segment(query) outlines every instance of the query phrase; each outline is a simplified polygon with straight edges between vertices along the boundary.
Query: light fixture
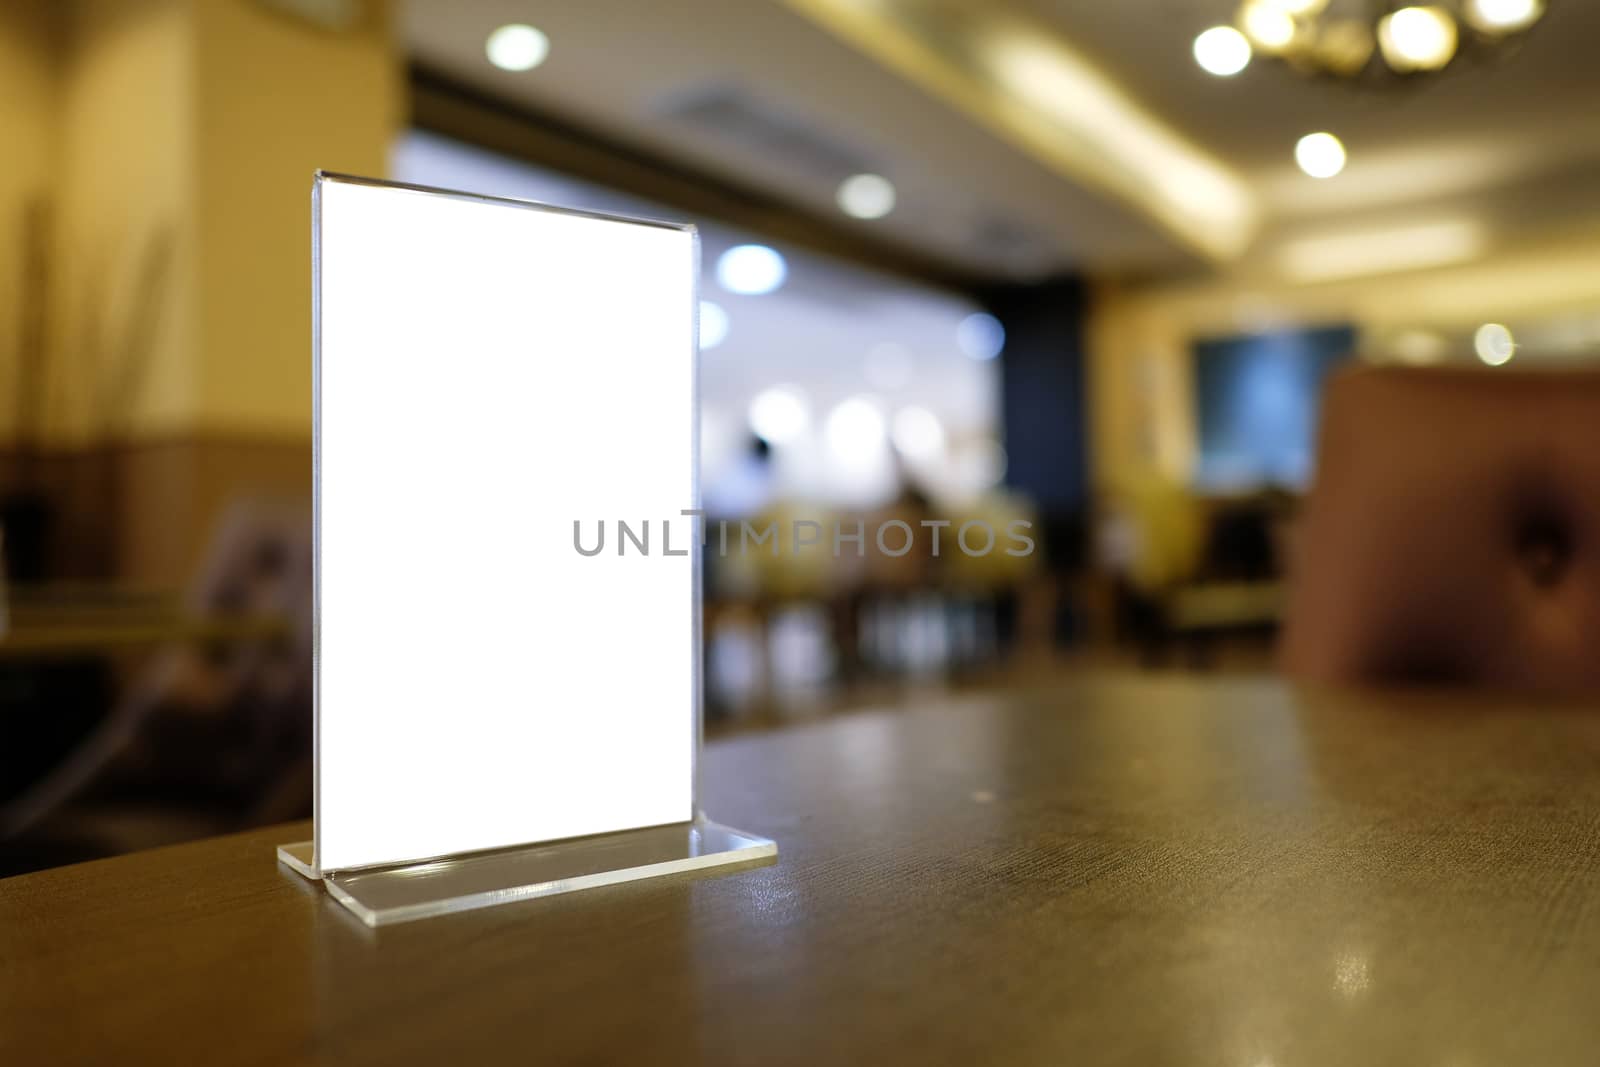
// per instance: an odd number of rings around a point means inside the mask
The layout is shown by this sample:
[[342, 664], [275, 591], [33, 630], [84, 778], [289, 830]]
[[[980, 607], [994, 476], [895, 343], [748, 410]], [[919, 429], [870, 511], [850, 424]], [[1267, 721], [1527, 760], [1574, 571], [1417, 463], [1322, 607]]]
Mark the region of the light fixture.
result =
[[1358, 76], [1369, 62], [1375, 48], [1374, 32], [1362, 21], [1355, 19], [1339, 19], [1318, 27], [1312, 46], [1312, 58], [1325, 71], [1344, 77]]
[[753, 432], [770, 444], [782, 444], [794, 440], [805, 431], [810, 421], [810, 410], [804, 393], [795, 386], [781, 385], [762, 390], [752, 401], [749, 410], [749, 425]]
[[942, 453], [945, 442], [944, 429], [936, 416], [924, 407], [912, 406], [901, 409], [894, 417], [892, 439], [897, 450], [907, 458], [924, 460], [936, 457]]
[[828, 444], [836, 452], [846, 456], [855, 456], [881, 448], [886, 435], [884, 419], [875, 403], [867, 397], [857, 396], [843, 401], [833, 409], [827, 420], [825, 433]]
[[842, 211], [854, 218], [869, 220], [881, 218], [887, 215], [894, 209], [896, 201], [896, 191], [892, 182], [878, 174], [863, 173], [846, 178], [839, 186], [836, 195], [837, 202]]
[[958, 324], [956, 337], [958, 345], [965, 354], [974, 360], [985, 361], [993, 359], [1002, 352], [1005, 342], [1006, 332], [998, 319], [988, 313], [978, 312], [967, 316]]
[[1265, 0], [1265, 2], [1297, 18], [1302, 18], [1312, 16], [1318, 13], [1327, 6], [1328, 0]]
[[1315, 132], [1301, 137], [1295, 146], [1295, 158], [1297, 163], [1306, 174], [1315, 178], [1327, 178], [1335, 176], [1343, 170], [1347, 159], [1345, 148], [1337, 137], [1327, 132]]
[[1344, 229], [1285, 242], [1280, 249], [1281, 270], [1295, 283], [1312, 283], [1436, 266], [1473, 259], [1484, 252], [1488, 244], [1485, 226], [1475, 218], [1459, 218], [1353, 230]]
[[1298, 30], [1294, 16], [1272, 0], [1246, 0], [1239, 10], [1237, 20], [1239, 27], [1255, 48], [1265, 54], [1274, 55], [1285, 52], [1295, 40]]
[[[998, 89], [1012, 102], [993, 123], [1056, 167], [1123, 196], [1209, 256], [1226, 261], [1241, 252], [1255, 231], [1259, 213], [1254, 192], [1226, 164], [1190, 143], [1182, 134], [1148, 111], [1087, 58], [1047, 33], [1030, 33], [1005, 22], [984, 39], [982, 58]], [[1036, 117], [1020, 124], [1014, 118], [1030, 111]]]
[[[1374, 0], [1330, 5], [1327, 0], [1244, 0], [1237, 10], [1232, 27], [1243, 34], [1256, 51], [1280, 59], [1299, 74], [1334, 77], [1374, 85], [1391, 84], [1401, 78], [1431, 75], [1458, 61], [1459, 56], [1482, 57], [1502, 46], [1505, 40], [1532, 27], [1544, 13], [1547, 0], [1398, 0]], [[1196, 38], [1196, 57], [1207, 70], [1212, 69], [1200, 54], [1201, 39]], [[1381, 53], [1383, 62], [1373, 62], [1374, 52]]]
[[1458, 38], [1457, 24], [1446, 11], [1436, 6], [1412, 6], [1400, 9], [1380, 19], [1378, 26], [1378, 43], [1387, 64], [1396, 71], [1402, 73], [1440, 70], [1455, 56]]
[[1474, 349], [1480, 360], [1489, 366], [1500, 366], [1510, 361], [1515, 352], [1516, 344], [1511, 332], [1504, 324], [1494, 323], [1485, 323], [1476, 330], [1474, 337]]
[[1447, 352], [1448, 344], [1445, 338], [1433, 330], [1417, 328], [1402, 329], [1390, 337], [1387, 347], [1392, 355], [1400, 362], [1411, 365], [1430, 365], [1440, 362]]
[[783, 284], [787, 275], [787, 265], [783, 256], [773, 248], [757, 244], [743, 244], [728, 249], [718, 259], [716, 273], [718, 282], [727, 291], [742, 295], [762, 295], [773, 292]]
[[703, 350], [715, 348], [725, 340], [729, 332], [730, 322], [727, 312], [719, 305], [711, 301], [701, 301], [699, 305], [699, 347]]
[[485, 49], [489, 61], [497, 68], [513, 72], [529, 71], [543, 63], [548, 55], [550, 46], [548, 37], [535, 27], [521, 23], [503, 25], [491, 32], [487, 39]]
[[1469, 0], [1465, 9], [1466, 19], [1481, 32], [1494, 35], [1517, 32], [1529, 27], [1544, 14], [1544, 0]]
[[1239, 73], [1248, 65], [1252, 52], [1249, 40], [1237, 30], [1230, 26], [1216, 26], [1204, 31], [1195, 38], [1193, 45], [1193, 54], [1198, 65], [1210, 74], [1221, 77], [1227, 77]]

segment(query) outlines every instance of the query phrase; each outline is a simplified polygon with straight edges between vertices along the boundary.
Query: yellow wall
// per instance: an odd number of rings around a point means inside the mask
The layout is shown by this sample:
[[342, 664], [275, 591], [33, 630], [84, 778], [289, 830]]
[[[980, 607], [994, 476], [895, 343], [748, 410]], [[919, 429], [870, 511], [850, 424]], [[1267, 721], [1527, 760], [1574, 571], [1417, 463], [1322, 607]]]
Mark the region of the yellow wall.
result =
[[9, 440], [16, 431], [19, 346], [23, 324], [25, 217], [47, 190], [56, 155], [55, 119], [58, 51], [52, 7], [47, 2], [0, 3], [0, 141], [6, 155], [0, 167], [0, 399], [0, 440]]
[[1101, 489], [1143, 483], [1155, 478], [1187, 484], [1196, 459], [1197, 442], [1193, 411], [1192, 344], [1196, 338], [1247, 333], [1277, 326], [1353, 323], [1364, 333], [1418, 327], [1448, 330], [1473, 327], [1483, 322], [1582, 308], [1600, 309], [1600, 238], [1585, 232], [1497, 249], [1493, 257], [1455, 266], [1303, 286], [1226, 277], [1180, 284], [1134, 286], [1105, 283], [1097, 287], [1088, 325], [1094, 480]]
[[310, 436], [310, 193], [313, 171], [319, 168], [372, 176], [386, 174], [389, 148], [403, 118], [403, 73], [385, 4], [368, 4], [365, 23], [346, 32], [330, 33], [274, 13], [246, 0], [201, 0], [194, 25], [198, 43], [195, 112], [197, 213], [200, 263], [199, 390], [190, 418], [206, 430]]
[[[0, 327], [0, 493], [20, 488], [49, 498], [51, 567], [58, 575], [180, 584], [190, 576], [224, 506], [243, 497], [308, 498], [310, 483], [310, 186], [317, 167], [381, 176], [404, 108], [403, 62], [392, 32], [389, 0], [364, 0], [362, 24], [342, 31], [321, 28], [257, 0], [0, 0]], [[28, 443], [17, 434], [17, 320], [25, 307], [46, 309], [43, 384]], [[49, 201], [46, 269], [28, 271], [44, 297], [22, 300], [21, 223], [24, 206], [41, 194]], [[12, 464], [9, 457], [24, 442], [49, 453], [49, 463]]]
[[[52, 219], [47, 370], [39, 421], [41, 442], [49, 448], [190, 434], [310, 437], [310, 184], [317, 167], [381, 176], [403, 111], [403, 70], [385, 2], [368, 1], [363, 25], [347, 31], [328, 31], [247, 0], [72, 0], [56, 4], [25, 2], [0, 6], [0, 115], [8, 159], [0, 171], [0, 380], [14, 396], [22, 207], [36, 193], [48, 195]], [[0, 432], [10, 431], [15, 404], [0, 407]]]
[[121, 437], [180, 426], [193, 410], [194, 218], [188, 206], [192, 195], [192, 44], [186, 3], [176, 0], [80, 0], [67, 10], [57, 133], [60, 143], [54, 180], [55, 254], [50, 264], [51, 355], [45, 431], [49, 443], [66, 444]]

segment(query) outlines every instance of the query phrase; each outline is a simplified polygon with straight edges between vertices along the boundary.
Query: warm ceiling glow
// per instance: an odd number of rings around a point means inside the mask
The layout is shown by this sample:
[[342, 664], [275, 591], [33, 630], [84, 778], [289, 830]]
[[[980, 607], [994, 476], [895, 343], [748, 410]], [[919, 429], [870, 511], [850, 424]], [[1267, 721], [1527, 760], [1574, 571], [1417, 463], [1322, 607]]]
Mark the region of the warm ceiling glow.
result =
[[699, 305], [699, 327], [700, 349], [705, 350], [717, 347], [726, 339], [731, 324], [727, 312], [719, 305], [711, 301], [701, 301]]
[[744, 295], [762, 295], [773, 292], [783, 284], [787, 275], [787, 265], [783, 256], [772, 248], [755, 243], [731, 247], [719, 257], [716, 269], [717, 281], [729, 292]]
[[1540, 18], [1544, 11], [1544, 0], [1470, 0], [1465, 9], [1467, 19], [1480, 30], [1493, 34], [1513, 32], [1524, 29]]
[[863, 173], [845, 179], [837, 189], [836, 200], [842, 211], [855, 218], [870, 220], [886, 216], [895, 208], [896, 192], [894, 185], [887, 179], [877, 174]]
[[1316, 14], [1327, 6], [1328, 0], [1263, 0], [1268, 4], [1297, 17], [1308, 17]]
[[1487, 243], [1483, 225], [1469, 218], [1436, 222], [1408, 224], [1378, 229], [1338, 232], [1286, 242], [1280, 250], [1282, 269], [1295, 282], [1317, 282], [1435, 266], [1471, 259], [1480, 255]]
[[532, 26], [524, 24], [508, 24], [495, 29], [487, 39], [485, 48], [488, 59], [496, 67], [506, 71], [519, 72], [530, 70], [542, 64], [550, 51], [549, 39], [544, 33]]
[[1444, 337], [1432, 330], [1413, 328], [1400, 331], [1390, 338], [1388, 346], [1391, 353], [1401, 362], [1412, 365], [1428, 365], [1440, 362], [1447, 353], [1448, 343]]
[[1217, 26], [1206, 30], [1197, 36], [1193, 44], [1193, 54], [1199, 66], [1207, 72], [1220, 77], [1227, 77], [1239, 73], [1247, 66], [1251, 57], [1251, 46], [1243, 34], [1230, 26]]
[[1498, 323], [1486, 323], [1478, 328], [1474, 336], [1474, 349], [1481, 361], [1490, 366], [1500, 366], [1510, 361], [1515, 353], [1516, 345], [1513, 335], [1507, 327]]
[[1313, 46], [1313, 53], [1319, 62], [1330, 71], [1349, 77], [1359, 74], [1370, 60], [1375, 44], [1371, 30], [1362, 22], [1353, 18], [1329, 22], [1318, 30]]
[[1040, 35], [1009, 32], [995, 35], [985, 53], [997, 83], [1015, 102], [1006, 114], [1028, 113], [1025, 137], [1050, 159], [1071, 159], [1068, 168], [1079, 177], [1132, 199], [1195, 245], [1220, 258], [1236, 254], [1255, 229], [1256, 210], [1251, 190], [1219, 161], [1205, 154], [1129, 97], [1126, 90], [1059, 42]]
[[1295, 20], [1281, 5], [1268, 0], [1247, 0], [1240, 9], [1236, 21], [1250, 41], [1256, 48], [1267, 54], [1277, 54], [1288, 48], [1294, 41], [1297, 31]]
[[761, 392], [752, 401], [749, 410], [749, 424], [752, 431], [770, 444], [781, 444], [793, 440], [806, 430], [810, 420], [809, 406], [804, 393], [795, 386], [773, 386]]
[[1440, 69], [1448, 63], [1455, 53], [1458, 34], [1455, 22], [1445, 10], [1434, 6], [1414, 6], [1400, 9], [1380, 20], [1378, 35], [1380, 48], [1388, 65], [1398, 73]]
[[1074, 183], [1118, 200], [1148, 217], [1196, 252], [1218, 262], [1236, 258], [1253, 237], [1260, 217], [1253, 189], [1219, 157], [1200, 147], [1141, 101], [1041, 17], [1023, 13], [1032, 6], [995, 3], [905, 3], [892, 0], [782, 0], [788, 6], [844, 39], [900, 76], [982, 124], [989, 131]]
[[1295, 160], [1306, 174], [1315, 178], [1328, 178], [1339, 174], [1344, 168], [1346, 161], [1346, 151], [1338, 138], [1328, 132], [1317, 132], [1301, 137], [1295, 146]]

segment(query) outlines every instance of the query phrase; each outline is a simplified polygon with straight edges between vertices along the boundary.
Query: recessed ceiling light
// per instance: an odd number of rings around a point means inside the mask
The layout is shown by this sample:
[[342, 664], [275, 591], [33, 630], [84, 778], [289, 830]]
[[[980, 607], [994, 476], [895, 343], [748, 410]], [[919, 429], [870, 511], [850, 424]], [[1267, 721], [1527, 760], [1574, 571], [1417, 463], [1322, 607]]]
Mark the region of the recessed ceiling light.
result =
[[1199, 66], [1209, 73], [1221, 77], [1227, 77], [1239, 73], [1248, 65], [1252, 52], [1248, 39], [1236, 29], [1228, 26], [1217, 26], [1204, 31], [1195, 38], [1193, 45], [1193, 54]]
[[1240, 9], [1236, 21], [1254, 46], [1267, 54], [1277, 54], [1288, 48], [1293, 42], [1298, 31], [1294, 18], [1278, 4], [1267, 0], [1248, 0]]
[[762, 295], [773, 292], [783, 284], [787, 275], [787, 265], [783, 256], [773, 248], [757, 244], [747, 244], [731, 247], [718, 258], [716, 273], [719, 284], [730, 292], [743, 295]]
[[1474, 336], [1474, 348], [1481, 361], [1490, 366], [1499, 366], [1508, 362], [1514, 356], [1516, 345], [1512, 332], [1505, 326], [1498, 323], [1486, 323], [1478, 328]]
[[1328, 132], [1316, 132], [1300, 138], [1295, 147], [1295, 160], [1307, 175], [1317, 178], [1328, 178], [1336, 175], [1344, 169], [1347, 158], [1345, 148], [1337, 137]]
[[877, 174], [863, 173], [846, 178], [838, 188], [836, 198], [841, 210], [852, 217], [860, 219], [877, 219], [885, 216], [893, 210], [896, 202], [896, 189], [889, 180]]
[[1475, 26], [1486, 33], [1497, 34], [1514, 32], [1525, 28], [1540, 18], [1544, 11], [1544, 0], [1471, 0], [1466, 7], [1466, 17]]
[[527, 71], [539, 66], [548, 56], [550, 46], [548, 37], [535, 27], [525, 24], [508, 24], [495, 29], [488, 37], [485, 48], [489, 61], [499, 69], [515, 72]]
[[1396, 72], [1436, 70], [1445, 66], [1455, 54], [1458, 33], [1456, 24], [1447, 11], [1435, 6], [1412, 6], [1403, 8], [1384, 17], [1379, 23], [1378, 41], [1385, 60]]
[[725, 340], [729, 332], [730, 322], [727, 312], [719, 305], [711, 301], [701, 301], [699, 305], [699, 347], [703, 350], [715, 348]]

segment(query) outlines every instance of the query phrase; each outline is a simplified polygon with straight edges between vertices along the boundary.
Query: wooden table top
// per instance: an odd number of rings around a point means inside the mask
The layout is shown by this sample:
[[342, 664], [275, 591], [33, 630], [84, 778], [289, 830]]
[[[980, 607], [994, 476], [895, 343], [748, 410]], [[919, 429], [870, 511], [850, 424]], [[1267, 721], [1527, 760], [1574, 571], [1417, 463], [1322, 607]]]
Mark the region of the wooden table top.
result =
[[862, 714], [709, 746], [708, 811], [721, 821], [778, 839], [781, 858], [771, 866], [634, 883], [369, 931], [314, 887], [274, 864], [274, 845], [306, 836], [300, 824], [0, 881], [0, 1062], [363, 1063], [1200, 1063], [1225, 1065], [1595, 1063], [1600, 1038], [1600, 709], [1443, 694], [1298, 692], [1269, 680], [1144, 680], [1091, 677], [1047, 691]]

